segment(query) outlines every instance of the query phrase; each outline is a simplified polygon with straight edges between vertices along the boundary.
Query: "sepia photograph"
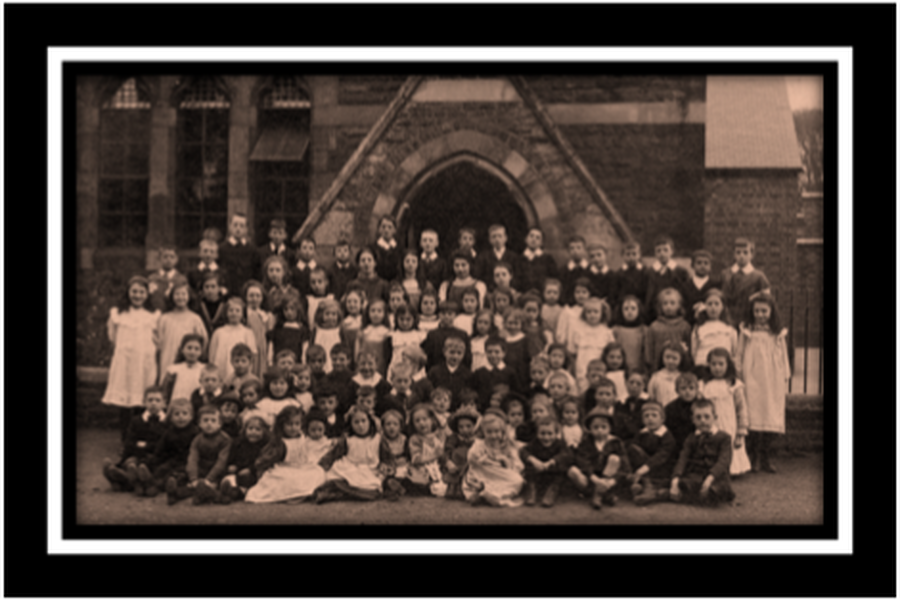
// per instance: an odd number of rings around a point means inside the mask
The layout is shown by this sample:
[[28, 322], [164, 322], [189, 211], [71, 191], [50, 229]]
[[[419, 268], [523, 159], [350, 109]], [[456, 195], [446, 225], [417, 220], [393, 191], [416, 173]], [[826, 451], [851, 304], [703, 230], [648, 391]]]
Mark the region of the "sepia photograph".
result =
[[828, 400], [837, 395], [826, 375], [826, 266], [826, 119], [836, 70], [816, 65], [771, 68], [768, 74], [673, 64], [432, 65], [407, 71], [399, 66], [278, 62], [242, 70], [216, 64], [75, 64], [63, 68], [70, 145], [77, 252], [74, 418], [74, 513], [77, 526], [303, 526], [303, 537], [332, 537], [335, 526], [517, 526], [516, 536], [529, 537], [529, 526], [823, 526], [826, 522]]

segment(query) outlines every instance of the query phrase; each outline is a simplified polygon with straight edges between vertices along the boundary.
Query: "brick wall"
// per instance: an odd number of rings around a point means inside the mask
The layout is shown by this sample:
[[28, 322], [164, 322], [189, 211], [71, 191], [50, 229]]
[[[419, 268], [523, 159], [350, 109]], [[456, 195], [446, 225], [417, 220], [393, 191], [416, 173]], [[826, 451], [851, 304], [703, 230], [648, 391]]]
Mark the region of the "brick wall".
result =
[[534, 76], [525, 78], [540, 100], [545, 103], [639, 102], [656, 102], [676, 100], [691, 101], [704, 101], [706, 90], [706, 76], [677, 76], [629, 75], [625, 76], [603, 75], [579, 76], [560, 76]]

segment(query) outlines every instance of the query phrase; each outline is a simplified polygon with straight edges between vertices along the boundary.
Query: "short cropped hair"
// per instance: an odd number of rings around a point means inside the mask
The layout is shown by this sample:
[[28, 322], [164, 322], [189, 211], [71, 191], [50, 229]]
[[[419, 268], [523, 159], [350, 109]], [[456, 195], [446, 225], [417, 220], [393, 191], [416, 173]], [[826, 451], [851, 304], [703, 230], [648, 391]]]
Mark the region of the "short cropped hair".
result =
[[207, 404], [200, 407], [197, 411], [197, 417], [198, 419], [204, 415], [213, 415], [220, 416], [220, 412], [219, 408], [215, 405]]
[[289, 356], [293, 358], [296, 363], [297, 359], [297, 355], [293, 350], [289, 349], [281, 349], [274, 357], [274, 361], [277, 363], [279, 359]]
[[508, 347], [507, 342], [502, 338], [498, 336], [489, 336], [484, 344], [485, 350], [490, 346], [499, 346], [506, 354]]
[[654, 244], [654, 248], [664, 245], [669, 245], [670, 249], [674, 250], [674, 243], [672, 238], [668, 236], [663, 235], [656, 238]]
[[231, 360], [240, 357], [247, 357], [252, 359], [253, 353], [249, 346], [244, 343], [238, 343], [232, 348], [230, 356]]
[[698, 249], [692, 253], [692, 258], [691, 265], [693, 265], [697, 258], [705, 258], [712, 261], [712, 254], [708, 251], [704, 249]]
[[602, 388], [611, 388], [615, 393], [616, 389], [616, 385], [614, 381], [604, 376], [599, 379], [597, 384], [594, 390], [598, 390]]
[[741, 248], [748, 247], [753, 253], [755, 250], [755, 245], [752, 241], [747, 238], [741, 237], [736, 238], [734, 246], [737, 248]]
[[580, 243], [586, 247], [586, 242], [584, 237], [580, 235], [572, 235], [567, 241], [567, 247], [572, 245], [574, 243]]
[[630, 250], [636, 250], [640, 251], [641, 245], [637, 242], [632, 241], [625, 244], [622, 246], [623, 251]]
[[286, 229], [286, 221], [282, 218], [275, 218], [270, 221], [270, 229]]
[[715, 404], [711, 400], [701, 397], [692, 402], [691, 406], [691, 410], [704, 408], [708, 407], [712, 409], [713, 415], [716, 415]]
[[699, 380], [697, 376], [693, 373], [689, 372], [684, 372], [680, 375], [679, 375], [675, 382], [675, 386], [676, 390], [685, 385], [690, 385], [699, 386]]

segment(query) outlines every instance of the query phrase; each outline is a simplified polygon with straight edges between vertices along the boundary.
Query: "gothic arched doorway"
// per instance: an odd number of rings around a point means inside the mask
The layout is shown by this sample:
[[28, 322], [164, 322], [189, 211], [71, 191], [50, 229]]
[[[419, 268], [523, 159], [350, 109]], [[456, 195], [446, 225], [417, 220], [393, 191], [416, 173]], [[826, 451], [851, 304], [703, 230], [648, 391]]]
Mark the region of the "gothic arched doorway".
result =
[[528, 228], [536, 223], [534, 211], [527, 199], [508, 174], [487, 161], [470, 155], [459, 155], [427, 170], [409, 190], [403, 202], [398, 204], [399, 237], [406, 241], [407, 247], [418, 248], [420, 232], [427, 228], [438, 232], [441, 253], [445, 255], [457, 244], [459, 229], [470, 226], [476, 233], [476, 248], [480, 251], [489, 248], [488, 229], [494, 223], [505, 225], [508, 233], [508, 247], [517, 252], [524, 250], [524, 241]]

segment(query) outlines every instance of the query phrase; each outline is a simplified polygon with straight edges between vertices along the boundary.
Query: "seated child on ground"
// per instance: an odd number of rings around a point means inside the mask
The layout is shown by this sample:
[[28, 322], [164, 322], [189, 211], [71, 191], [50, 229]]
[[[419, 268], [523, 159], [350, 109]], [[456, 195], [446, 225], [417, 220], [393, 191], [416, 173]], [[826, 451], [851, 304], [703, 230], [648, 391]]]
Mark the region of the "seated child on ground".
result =
[[555, 502], [566, 476], [567, 471], [573, 462], [573, 454], [564, 441], [560, 437], [559, 423], [551, 418], [543, 418], [537, 421], [537, 437], [520, 450], [520, 456], [524, 465], [525, 489], [525, 505], [535, 505], [540, 497], [542, 507], [552, 507]]
[[686, 439], [678, 460], [673, 470], [670, 488], [670, 498], [677, 502], [682, 501], [714, 506], [722, 502], [732, 502], [736, 496], [732, 488], [729, 471], [732, 453], [732, 437], [716, 427], [716, 415], [713, 403], [705, 399], [701, 399], [694, 402], [692, 409], [693, 421], [696, 428]]
[[613, 413], [611, 406], [598, 405], [587, 414], [584, 424], [586, 433], [575, 453], [575, 464], [568, 470], [568, 476], [581, 492], [591, 492], [591, 506], [598, 510], [602, 508], [602, 504], [613, 506], [617, 500], [616, 491], [631, 471], [627, 453], [624, 445], [620, 439], [611, 434]]
[[631, 490], [635, 504], [643, 505], [667, 499], [672, 470], [677, 456], [675, 440], [664, 424], [664, 411], [662, 405], [655, 401], [647, 401], [642, 408], [642, 412], [644, 427], [636, 436], [633, 443], [628, 448], [630, 461], [635, 471], [628, 479], [631, 484]]

